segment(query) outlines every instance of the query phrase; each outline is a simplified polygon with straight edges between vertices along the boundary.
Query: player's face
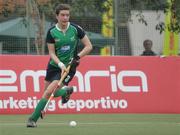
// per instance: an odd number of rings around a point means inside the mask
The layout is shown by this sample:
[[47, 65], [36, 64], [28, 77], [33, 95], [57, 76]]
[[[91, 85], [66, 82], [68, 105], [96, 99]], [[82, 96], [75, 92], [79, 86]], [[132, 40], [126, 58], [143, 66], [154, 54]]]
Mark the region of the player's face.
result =
[[68, 24], [70, 16], [69, 10], [61, 10], [57, 16], [56, 17], [58, 21], [58, 23], [59, 23], [64, 26], [66, 26]]

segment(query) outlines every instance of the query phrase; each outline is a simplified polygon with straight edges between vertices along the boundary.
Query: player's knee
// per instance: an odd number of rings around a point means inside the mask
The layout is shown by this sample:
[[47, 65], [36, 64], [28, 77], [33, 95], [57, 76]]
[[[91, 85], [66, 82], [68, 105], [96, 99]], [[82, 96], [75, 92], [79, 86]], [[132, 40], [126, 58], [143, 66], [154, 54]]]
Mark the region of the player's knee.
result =
[[51, 94], [51, 92], [50, 91], [46, 89], [44, 92], [43, 96], [41, 97], [48, 99], [49, 99], [49, 98]]
[[50, 95], [51, 97], [52, 92], [54, 92], [57, 87], [58, 83], [58, 82], [59, 81], [55, 80], [52, 82], [51, 83], [45, 90], [43, 96], [43, 98], [49, 99]]

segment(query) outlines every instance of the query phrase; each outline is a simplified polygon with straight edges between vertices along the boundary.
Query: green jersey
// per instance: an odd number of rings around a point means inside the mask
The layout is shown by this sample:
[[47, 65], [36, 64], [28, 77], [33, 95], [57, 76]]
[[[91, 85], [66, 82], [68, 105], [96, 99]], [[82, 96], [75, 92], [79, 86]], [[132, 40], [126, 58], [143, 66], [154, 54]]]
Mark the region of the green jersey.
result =
[[[82, 39], [85, 35], [85, 33], [83, 29], [79, 26], [75, 24], [73, 24], [69, 22], [68, 25], [67, 29], [64, 34], [61, 30], [57, 25], [57, 24], [51, 28], [49, 30], [47, 34], [46, 41], [46, 43], [53, 43], [55, 47], [55, 52], [57, 56], [60, 60], [61, 62], [67, 66], [68, 64], [75, 55], [77, 55], [77, 47], [79, 39]], [[58, 66], [51, 58], [50, 63], [52, 65], [58, 67]]]

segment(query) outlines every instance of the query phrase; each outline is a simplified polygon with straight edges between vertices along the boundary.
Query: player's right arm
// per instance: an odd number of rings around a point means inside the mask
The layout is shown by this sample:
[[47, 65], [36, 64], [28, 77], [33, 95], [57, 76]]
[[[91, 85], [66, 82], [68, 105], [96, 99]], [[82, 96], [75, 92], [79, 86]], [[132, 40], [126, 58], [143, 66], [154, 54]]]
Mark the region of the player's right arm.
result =
[[62, 72], [60, 73], [63, 73], [66, 69], [65, 65], [60, 61], [55, 52], [55, 41], [51, 34], [50, 29], [47, 34], [46, 41], [48, 48], [49, 54], [51, 59], [61, 68]]

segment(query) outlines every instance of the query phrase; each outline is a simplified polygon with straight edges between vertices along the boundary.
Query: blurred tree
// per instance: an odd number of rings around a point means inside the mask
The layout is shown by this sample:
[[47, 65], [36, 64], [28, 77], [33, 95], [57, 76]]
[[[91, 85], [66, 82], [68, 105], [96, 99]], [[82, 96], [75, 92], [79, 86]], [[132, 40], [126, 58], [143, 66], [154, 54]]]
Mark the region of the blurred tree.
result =
[[[39, 8], [40, 12], [44, 12], [46, 16], [50, 18], [54, 17], [54, 10], [56, 6], [60, 3], [67, 3], [71, 5], [71, 16], [82, 16], [80, 17], [87, 16], [97, 16], [101, 17], [101, 16], [105, 10], [106, 12], [109, 8], [109, 7], [104, 5], [103, 3], [108, 0], [88, 0], [90, 1], [82, 0], [49, 0], [48, 2], [42, 5], [41, 3], [38, 3]], [[110, 6], [112, 3], [108, 2]]]
[[[83, 0], [34, 0], [38, 5], [40, 9], [40, 11], [42, 11], [48, 14], [52, 13], [56, 5], [60, 3], [67, 3], [71, 5], [72, 7], [72, 15], [84, 16], [87, 15], [101, 15], [103, 11], [107, 10], [108, 7], [103, 5], [103, 3], [107, 0], [91, 0], [87, 1]], [[26, 2], [29, 1], [29, 2], [33, 0], [20, 0], [21, 1], [13, 0], [0, 0], [0, 14], [5, 16], [10, 13], [14, 11], [12, 10], [16, 7], [15, 6], [19, 7], [17, 6], [21, 5], [25, 5]], [[111, 4], [110, 2], [107, 3]], [[88, 12], [89, 10], [89, 14]]]
[[168, 2], [168, 0], [137, 0], [131, 0], [132, 9], [140, 11], [138, 12], [140, 13], [136, 16], [139, 17], [139, 21], [144, 24], [147, 25], [147, 23], [142, 14], [142, 10], [157, 10], [155, 11], [163, 10], [165, 14], [168, 14], [169, 12], [170, 11], [174, 20], [175, 19], [178, 21], [174, 22], [170, 22], [172, 23], [166, 25], [164, 22], [159, 22], [161, 23], [157, 24], [156, 29], [160, 31], [161, 34], [166, 28], [170, 31], [173, 32], [180, 33], [180, 0], [169, 0], [171, 2]]
[[[94, 32], [99, 33], [101, 32], [102, 18], [102, 14], [105, 12], [109, 9], [109, 6], [106, 6], [102, 3], [106, 1], [107, 0], [92, 0], [88, 1], [82, 0], [49, 0], [45, 5], [41, 5], [41, 3], [38, 4], [38, 9], [39, 7], [40, 14], [44, 13], [47, 21], [49, 19], [50, 21], [54, 20], [54, 23], [56, 20], [54, 12], [56, 6], [60, 3], [67, 3], [71, 5], [71, 18], [70, 18], [72, 22], [77, 23], [82, 26], [85, 30]], [[112, 3], [108, 1], [108, 5], [112, 5]]]
[[14, 7], [13, 3], [12, 5], [12, 0], [8, 0], [4, 1], [0, 1], [0, 16], [1, 14], [5, 17], [8, 17], [8, 15], [11, 11], [12, 13], [12, 10]]
[[[45, 14], [46, 18], [50, 18], [50, 19], [54, 18], [54, 9], [57, 4], [62, 3], [67, 3], [71, 5], [72, 9], [71, 16], [79, 16], [83, 17], [88, 16], [92, 17], [96, 16], [97, 17], [101, 17], [104, 11], [107, 11], [109, 7], [102, 4], [106, 1], [108, 2], [107, 0], [34, 0], [38, 5], [39, 12], [41, 17]], [[166, 0], [130, 0], [131, 5], [131, 9], [138, 10], [139, 12], [140, 13], [136, 16], [139, 17], [139, 21], [147, 25], [147, 23], [143, 16], [141, 11], [144, 10], [157, 10], [155, 11], [163, 10], [165, 14], [166, 13], [170, 10], [171, 10], [177, 20], [177, 22], [172, 24], [170, 24], [167, 26], [162, 22], [158, 23], [156, 29], [162, 32], [167, 27], [171, 31], [178, 32], [179, 34], [180, 30], [180, 0], [171, 0], [173, 4], [169, 4]], [[0, 0], [1, 4], [0, 5], [0, 15], [4, 15], [6, 17], [12, 12], [11, 8], [8, 7], [13, 5], [11, 4], [17, 5], [16, 0], [8, 0], [4, 1]], [[24, 0], [25, 3], [28, 0]], [[113, 4], [109, 2], [109, 5]]]

